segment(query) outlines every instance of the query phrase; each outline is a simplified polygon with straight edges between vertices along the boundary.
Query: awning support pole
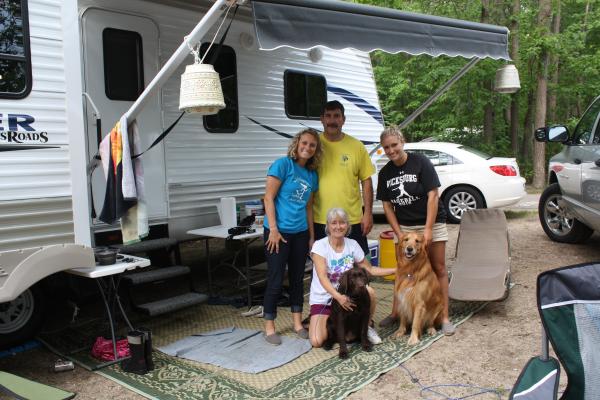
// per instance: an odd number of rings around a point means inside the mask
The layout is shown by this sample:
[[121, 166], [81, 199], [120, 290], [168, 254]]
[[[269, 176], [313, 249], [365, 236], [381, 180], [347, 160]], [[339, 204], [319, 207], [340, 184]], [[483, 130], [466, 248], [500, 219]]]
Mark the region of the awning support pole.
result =
[[[446, 82], [429, 98], [410, 115], [405, 120], [398, 125], [399, 129], [403, 129], [411, 123], [431, 105], [436, 100], [440, 97], [457, 81], [461, 78], [481, 60], [475, 56], [466, 64], [452, 77]], [[370, 156], [374, 155], [381, 146], [381, 143], [369, 152]]]
[[222, 14], [225, 10], [224, 5], [233, 1], [231, 0], [216, 0], [215, 2], [184, 41], [180, 45], [161, 69], [148, 85], [130, 108], [125, 114], [128, 124], [138, 115], [148, 98], [161, 88], [190, 53], [187, 43], [195, 44], [202, 39]]
[[441, 96], [457, 81], [480, 61], [480, 59], [475, 57], [470, 60], [465, 66], [452, 77], [418, 108], [401, 123], [398, 125], [401, 130], [410, 124], [436, 100]]

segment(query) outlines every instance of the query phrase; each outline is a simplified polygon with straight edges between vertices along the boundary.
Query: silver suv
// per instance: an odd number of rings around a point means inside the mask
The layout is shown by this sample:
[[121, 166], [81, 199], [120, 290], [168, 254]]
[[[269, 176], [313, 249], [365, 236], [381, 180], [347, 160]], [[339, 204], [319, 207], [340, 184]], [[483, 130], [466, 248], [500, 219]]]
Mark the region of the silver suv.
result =
[[588, 239], [595, 230], [600, 232], [600, 96], [591, 103], [571, 135], [565, 126], [542, 127], [536, 130], [535, 137], [537, 141], [546, 142], [559, 142], [564, 144], [563, 150], [549, 160], [549, 185], [541, 195], [539, 205], [539, 216], [542, 227], [548, 236], [555, 241], [569, 243], [579, 243]]

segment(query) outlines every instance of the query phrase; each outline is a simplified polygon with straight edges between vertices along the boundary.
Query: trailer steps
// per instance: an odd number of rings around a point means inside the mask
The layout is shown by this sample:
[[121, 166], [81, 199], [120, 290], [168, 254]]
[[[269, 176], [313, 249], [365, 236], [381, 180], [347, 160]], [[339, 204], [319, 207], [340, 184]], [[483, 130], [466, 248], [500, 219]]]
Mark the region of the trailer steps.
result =
[[149, 316], [155, 316], [175, 311], [187, 307], [203, 303], [208, 300], [208, 296], [205, 294], [193, 292], [189, 292], [184, 294], [169, 298], [148, 303], [138, 305], [135, 307]]
[[126, 275], [122, 278], [122, 280], [132, 285], [138, 285], [151, 282], [162, 281], [184, 275], [188, 275], [192, 272], [189, 267], [176, 265], [176, 266], [165, 267], [152, 270], [134, 273]]
[[197, 293], [194, 289], [191, 267], [181, 265], [181, 261], [178, 242], [174, 239], [164, 238], [143, 241], [130, 245], [121, 246], [120, 251], [125, 254], [156, 256], [163, 261], [167, 259], [168, 266], [159, 266], [155, 264], [142, 271], [137, 271], [124, 275], [121, 280], [128, 285], [129, 297], [134, 308], [149, 316], [154, 316], [175, 311], [187, 307], [205, 302], [208, 298], [207, 294]]

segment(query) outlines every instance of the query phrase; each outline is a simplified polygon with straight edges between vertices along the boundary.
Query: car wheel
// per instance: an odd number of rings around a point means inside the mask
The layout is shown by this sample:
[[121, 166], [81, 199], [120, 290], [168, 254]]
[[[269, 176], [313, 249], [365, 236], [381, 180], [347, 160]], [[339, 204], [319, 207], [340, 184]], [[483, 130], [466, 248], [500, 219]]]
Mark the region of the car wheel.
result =
[[484, 208], [484, 203], [481, 194], [473, 188], [466, 186], [458, 186], [449, 190], [444, 197], [444, 204], [448, 221], [452, 223], [460, 223], [463, 214], [469, 210]]
[[40, 289], [34, 286], [26, 290], [15, 299], [9, 302], [0, 303], [0, 348], [6, 348], [23, 342], [33, 337], [38, 331], [43, 321], [44, 307], [43, 296]]
[[562, 194], [558, 183], [554, 183], [546, 188], [540, 197], [538, 209], [540, 222], [547, 236], [554, 241], [566, 243], [580, 243], [588, 239], [592, 235], [593, 230], [569, 215], [568, 211], [564, 206], [562, 199]]

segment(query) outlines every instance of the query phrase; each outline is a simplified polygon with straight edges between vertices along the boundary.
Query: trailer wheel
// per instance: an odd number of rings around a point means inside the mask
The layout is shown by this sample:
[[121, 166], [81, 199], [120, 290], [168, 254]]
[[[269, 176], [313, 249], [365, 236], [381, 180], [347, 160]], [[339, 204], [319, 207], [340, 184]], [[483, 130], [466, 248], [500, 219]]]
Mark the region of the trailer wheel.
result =
[[44, 309], [43, 295], [39, 287], [34, 286], [21, 293], [18, 297], [12, 301], [0, 304], [0, 348], [4, 349], [25, 341], [33, 337], [38, 331], [43, 321]]

